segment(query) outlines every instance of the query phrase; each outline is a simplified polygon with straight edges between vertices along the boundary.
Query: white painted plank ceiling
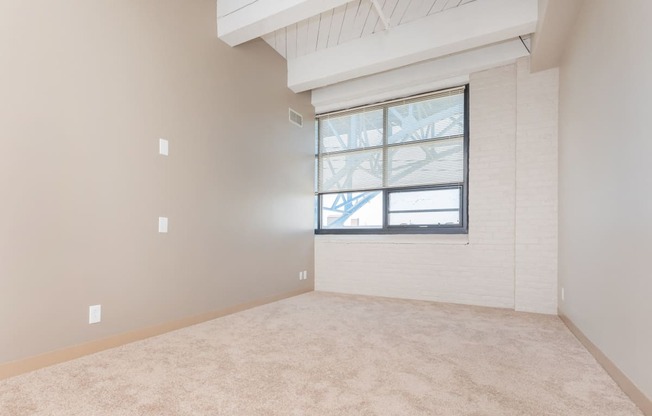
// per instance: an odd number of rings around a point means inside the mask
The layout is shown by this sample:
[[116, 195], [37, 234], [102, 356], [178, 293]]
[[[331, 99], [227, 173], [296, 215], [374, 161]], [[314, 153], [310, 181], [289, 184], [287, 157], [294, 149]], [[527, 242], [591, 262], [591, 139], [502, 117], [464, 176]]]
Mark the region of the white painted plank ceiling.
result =
[[[384, 25], [371, 0], [356, 0], [263, 36], [264, 40], [286, 59], [290, 59], [309, 54], [316, 51], [336, 46], [349, 41], [386, 30]], [[439, 13], [449, 9], [459, 7], [477, 0], [378, 0], [378, 3], [389, 22], [390, 28], [402, 25], [433, 14]], [[252, 0], [236, 0], [226, 8], [232, 10], [246, 5]]]

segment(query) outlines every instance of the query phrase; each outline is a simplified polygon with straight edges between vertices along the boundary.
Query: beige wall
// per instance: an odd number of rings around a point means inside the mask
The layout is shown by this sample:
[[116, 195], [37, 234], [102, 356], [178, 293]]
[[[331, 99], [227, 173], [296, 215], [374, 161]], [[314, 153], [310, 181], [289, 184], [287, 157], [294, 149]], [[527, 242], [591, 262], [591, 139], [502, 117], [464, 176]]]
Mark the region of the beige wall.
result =
[[650, 34], [649, 21], [652, 14], [652, 2], [645, 0], [631, 0], [620, 2], [593, 0], [584, 3], [560, 68], [560, 188], [559, 246], [560, 288], [564, 288], [566, 300], [560, 301], [561, 312], [569, 317], [589, 339], [609, 357], [648, 397], [652, 398], [652, 194], [652, 138], [650, 126], [652, 103], [652, 50], [649, 45]]
[[[0, 363], [10, 361], [133, 330], [312, 286], [313, 241], [312, 230], [313, 115], [308, 94], [296, 95], [287, 90], [285, 61], [260, 40], [231, 50], [216, 38], [215, 0], [33, 0], [0, 1]], [[88, 305], [103, 304], [103, 323], [88, 326]], [[303, 113], [308, 124], [301, 129], [288, 123], [288, 105]], [[158, 137], [170, 140], [170, 157], [158, 156]], [[169, 216], [169, 234], [157, 234], [158, 216]], [[298, 272], [309, 270], [309, 280], [299, 282]]]

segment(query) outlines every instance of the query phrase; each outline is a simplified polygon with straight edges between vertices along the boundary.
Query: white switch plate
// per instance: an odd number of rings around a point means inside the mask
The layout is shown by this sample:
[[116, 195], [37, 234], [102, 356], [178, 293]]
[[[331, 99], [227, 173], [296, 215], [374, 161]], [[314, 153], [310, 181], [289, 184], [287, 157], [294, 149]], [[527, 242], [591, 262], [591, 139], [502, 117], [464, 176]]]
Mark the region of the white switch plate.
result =
[[564, 301], [565, 301], [565, 290], [562, 286], [561, 291], [561, 300]]
[[159, 233], [167, 233], [168, 231], [168, 218], [166, 217], [159, 217], [158, 222], [158, 229]]
[[168, 140], [164, 139], [159, 139], [159, 152], [162, 156], [163, 155], [167, 156], [169, 152], [169, 145]]
[[89, 324], [93, 324], [101, 322], [101, 305], [93, 305], [89, 307]]

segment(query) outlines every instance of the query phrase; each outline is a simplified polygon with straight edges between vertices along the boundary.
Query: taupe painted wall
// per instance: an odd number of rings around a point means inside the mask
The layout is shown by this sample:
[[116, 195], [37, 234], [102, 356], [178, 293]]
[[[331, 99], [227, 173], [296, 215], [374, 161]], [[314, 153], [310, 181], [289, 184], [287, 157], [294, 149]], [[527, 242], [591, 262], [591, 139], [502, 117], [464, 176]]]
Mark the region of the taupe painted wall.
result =
[[613, 1], [607, 0], [591, 0], [584, 3], [560, 69], [560, 182], [559, 253], [560, 289], [565, 288], [565, 301], [560, 300], [560, 308], [648, 397], [652, 399], [652, 191], [652, 136], [650, 126], [652, 114], [652, 50], [649, 45], [652, 2], [644, 0]]
[[[313, 112], [308, 94], [296, 95], [286, 88], [285, 61], [260, 40], [232, 49], [217, 40], [215, 0], [7, 0], [0, 2], [0, 363], [10, 361], [108, 336], [313, 286]], [[88, 326], [88, 305], [103, 304], [103, 323]], [[288, 123], [288, 105], [303, 113], [307, 123], [302, 129]], [[158, 137], [170, 140], [170, 157], [158, 156]], [[157, 217], [169, 216], [169, 234], [157, 234]], [[298, 281], [300, 270], [309, 270], [309, 280]]]

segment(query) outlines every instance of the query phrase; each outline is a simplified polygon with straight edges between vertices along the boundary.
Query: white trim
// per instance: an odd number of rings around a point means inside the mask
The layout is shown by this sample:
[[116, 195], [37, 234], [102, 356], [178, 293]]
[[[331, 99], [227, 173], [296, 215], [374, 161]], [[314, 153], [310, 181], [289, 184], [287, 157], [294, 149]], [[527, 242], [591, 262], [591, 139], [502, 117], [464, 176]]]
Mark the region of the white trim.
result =
[[319, 234], [315, 236], [315, 240], [322, 243], [345, 244], [422, 244], [445, 245], [468, 245], [469, 241], [468, 234], [439, 234], [417, 235], [351, 235]]

